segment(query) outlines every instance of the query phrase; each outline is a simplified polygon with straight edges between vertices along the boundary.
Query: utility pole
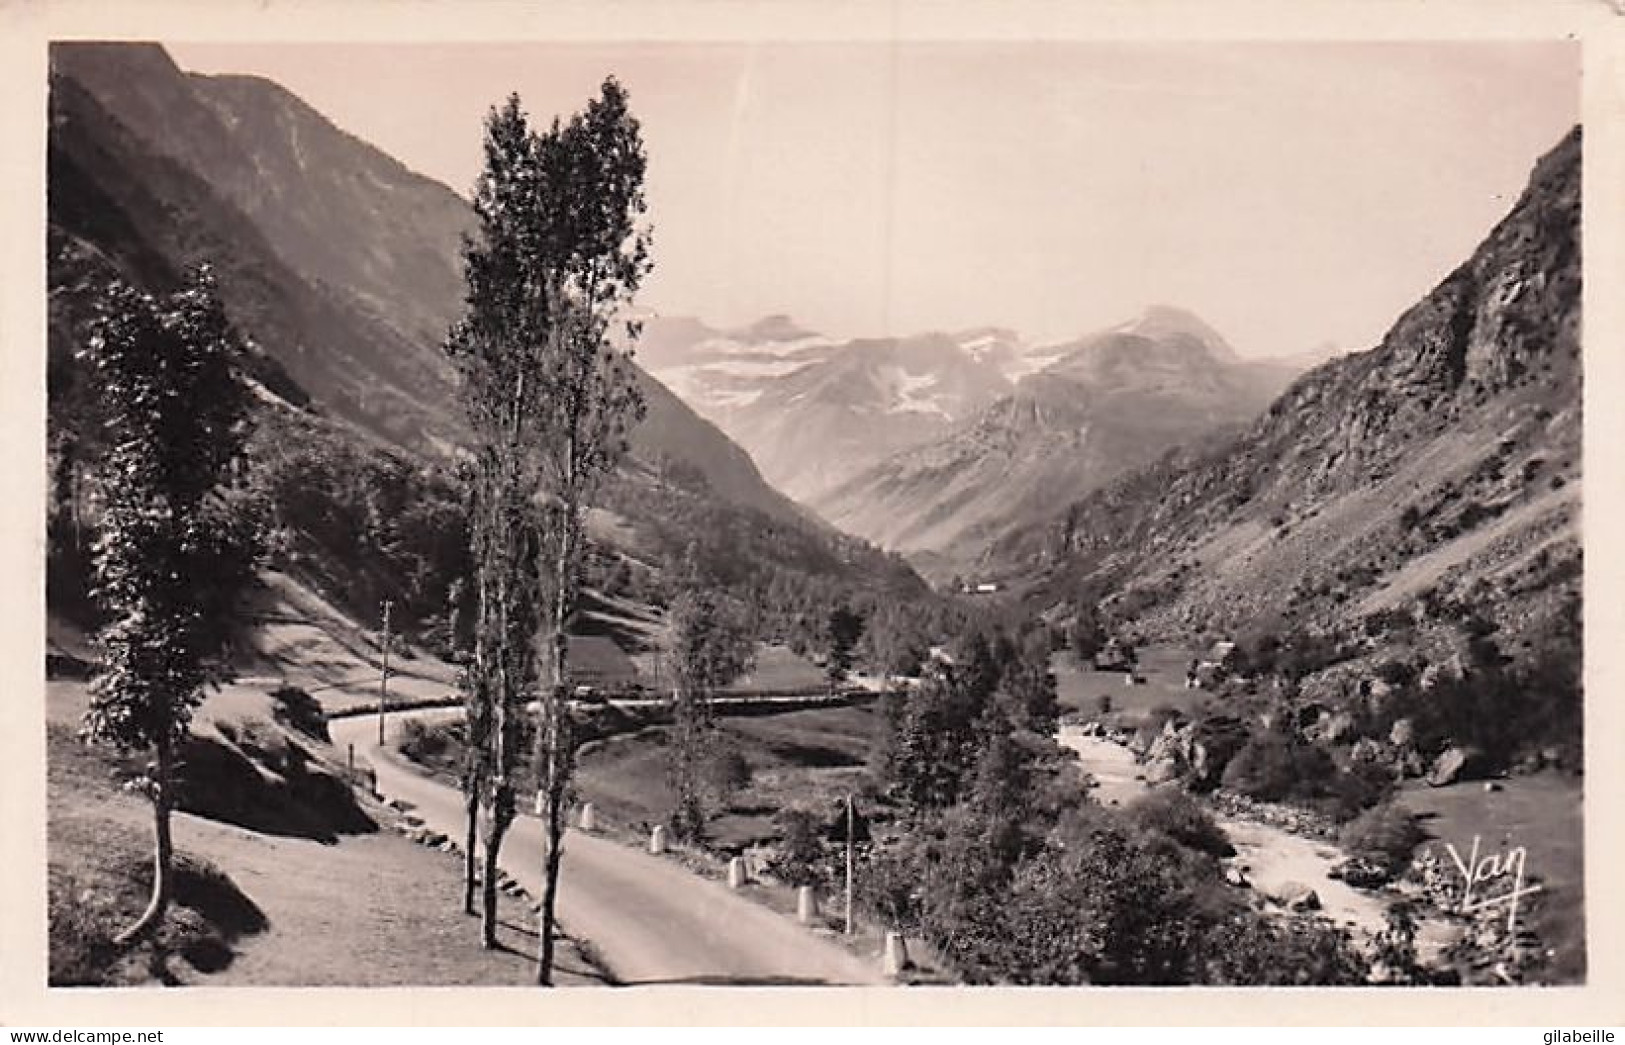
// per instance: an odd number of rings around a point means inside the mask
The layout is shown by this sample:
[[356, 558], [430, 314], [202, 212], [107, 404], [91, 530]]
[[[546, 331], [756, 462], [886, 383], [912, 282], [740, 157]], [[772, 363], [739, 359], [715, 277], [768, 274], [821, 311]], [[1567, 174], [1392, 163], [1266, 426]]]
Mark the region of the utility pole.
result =
[[846, 854], [845, 909], [845, 935], [851, 935], [853, 928], [853, 895], [855, 816], [853, 796], [849, 793], [846, 798]]
[[390, 629], [391, 600], [385, 599], [382, 604], [383, 649], [378, 716], [378, 746], [383, 747], [385, 740], [385, 716], [387, 701], [387, 685], [389, 673]]

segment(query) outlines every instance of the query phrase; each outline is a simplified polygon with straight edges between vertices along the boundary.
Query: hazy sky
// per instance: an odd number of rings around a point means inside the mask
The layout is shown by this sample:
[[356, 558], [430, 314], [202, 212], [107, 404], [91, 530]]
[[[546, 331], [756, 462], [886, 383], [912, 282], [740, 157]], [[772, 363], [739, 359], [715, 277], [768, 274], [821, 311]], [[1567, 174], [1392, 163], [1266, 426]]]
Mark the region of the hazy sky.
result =
[[341, 126], [467, 195], [480, 159], [481, 120], [489, 106], [514, 89], [540, 121], [579, 110], [608, 72], [625, 82], [647, 142], [656, 267], [640, 301], [656, 311], [732, 326], [778, 311], [831, 335], [854, 336], [1004, 324], [1042, 341], [1070, 337], [1129, 317], [1150, 302], [1185, 306], [1205, 317], [1246, 356], [1293, 354], [1331, 340], [1347, 350], [1370, 347], [1400, 313], [1458, 264], [1513, 203], [1532, 165], [1579, 117], [1578, 47], [1561, 43], [1347, 44], [919, 44], [399, 45], [171, 45], [176, 61], [194, 71], [259, 73], [282, 83]]

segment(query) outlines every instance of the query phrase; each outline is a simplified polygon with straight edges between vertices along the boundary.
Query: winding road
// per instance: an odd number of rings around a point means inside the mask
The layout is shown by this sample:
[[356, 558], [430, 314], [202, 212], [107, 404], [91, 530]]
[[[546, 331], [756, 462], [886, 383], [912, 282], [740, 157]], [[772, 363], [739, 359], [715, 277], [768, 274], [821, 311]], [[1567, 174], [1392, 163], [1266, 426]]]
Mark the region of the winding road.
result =
[[[617, 981], [628, 984], [679, 983], [750, 984], [883, 984], [878, 962], [868, 962], [786, 918], [735, 893], [722, 884], [695, 875], [673, 862], [573, 828], [566, 836], [558, 902], [559, 922], [575, 937], [588, 941]], [[348, 743], [375, 768], [379, 793], [409, 803], [428, 828], [460, 840], [464, 832], [462, 796], [457, 790], [410, 769], [396, 753], [379, 748], [375, 716], [334, 718], [328, 727], [334, 744], [342, 751]], [[498, 862], [531, 896], [541, 896], [543, 836], [539, 820], [522, 815], [510, 830]], [[388, 718], [389, 735], [399, 732], [404, 717], [434, 718], [459, 715], [460, 709], [392, 713]]]

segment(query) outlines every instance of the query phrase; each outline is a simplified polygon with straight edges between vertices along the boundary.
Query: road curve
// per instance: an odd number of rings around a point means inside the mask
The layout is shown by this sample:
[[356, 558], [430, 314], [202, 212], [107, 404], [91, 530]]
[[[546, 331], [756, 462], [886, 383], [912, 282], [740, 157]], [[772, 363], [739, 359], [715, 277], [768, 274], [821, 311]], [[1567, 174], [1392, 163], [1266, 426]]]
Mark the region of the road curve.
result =
[[[558, 902], [559, 922], [574, 936], [588, 941], [621, 983], [867, 984], [884, 982], [876, 962], [867, 962], [770, 910], [733, 893], [723, 884], [696, 876], [675, 863], [572, 828], [566, 836]], [[378, 748], [376, 716], [331, 719], [328, 729], [337, 748], [350, 744], [375, 767], [379, 793], [408, 802], [427, 827], [461, 841], [464, 830], [462, 796], [457, 790], [412, 770], [398, 754]], [[533, 896], [542, 895], [542, 829], [535, 817], [521, 816], [507, 835], [499, 861], [504, 870]], [[390, 735], [399, 732], [402, 717], [444, 717], [461, 713], [453, 709], [394, 713], [387, 717]]]

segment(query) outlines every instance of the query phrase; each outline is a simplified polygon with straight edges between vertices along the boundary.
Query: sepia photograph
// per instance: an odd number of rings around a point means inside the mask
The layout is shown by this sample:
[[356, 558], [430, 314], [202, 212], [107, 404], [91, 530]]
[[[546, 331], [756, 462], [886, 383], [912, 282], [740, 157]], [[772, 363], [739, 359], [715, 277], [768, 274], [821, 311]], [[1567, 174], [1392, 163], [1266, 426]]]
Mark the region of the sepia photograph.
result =
[[958, 988], [1383, 988], [1376, 996], [1587, 986], [1598, 967], [1586, 823], [1611, 796], [1588, 794], [1582, 334], [1585, 49], [1575, 38], [1301, 39], [203, 39], [182, 33], [44, 44], [43, 648], [44, 984], [56, 998], [93, 988], [183, 995], [203, 987], [867, 987], [906, 994]]

